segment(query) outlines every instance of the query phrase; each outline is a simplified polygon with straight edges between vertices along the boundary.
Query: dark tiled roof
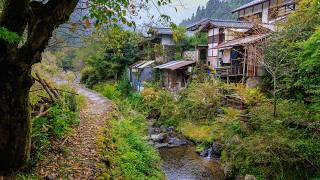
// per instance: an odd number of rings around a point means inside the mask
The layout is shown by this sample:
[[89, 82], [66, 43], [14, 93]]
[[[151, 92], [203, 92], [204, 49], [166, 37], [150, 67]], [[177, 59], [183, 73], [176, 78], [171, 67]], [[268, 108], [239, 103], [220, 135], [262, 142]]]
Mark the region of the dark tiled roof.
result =
[[269, 1], [267, 0], [253, 0], [253, 1], [246, 4], [232, 11], [232, 13], [233, 13], [246, 8], [249, 7], [259, 4], [263, 3], [264, 2]]
[[187, 29], [191, 31], [195, 31], [196, 30], [202, 26], [211, 25], [215, 27], [230, 28], [248, 29], [253, 27], [253, 23], [252, 22], [244, 21], [227, 20], [213, 19], [212, 19], [206, 18], [187, 28]]

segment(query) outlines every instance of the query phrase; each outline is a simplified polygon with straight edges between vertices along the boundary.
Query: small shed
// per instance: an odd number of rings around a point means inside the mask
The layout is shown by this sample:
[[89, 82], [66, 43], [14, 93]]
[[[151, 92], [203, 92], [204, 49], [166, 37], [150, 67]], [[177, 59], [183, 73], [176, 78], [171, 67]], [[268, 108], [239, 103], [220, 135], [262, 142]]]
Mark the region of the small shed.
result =
[[145, 82], [152, 81], [153, 79], [152, 70], [153, 72], [153, 66], [155, 62], [156, 61], [152, 60], [150, 61], [140, 61], [134, 64], [129, 67], [129, 73], [130, 83], [133, 89], [137, 90], [138, 91], [142, 91], [144, 87], [143, 88], [143, 83]]
[[194, 61], [187, 61], [184, 60], [180, 61], [171, 61], [167, 63], [154, 67], [155, 68], [161, 70], [162, 74], [162, 82], [164, 87], [170, 91], [175, 92], [181, 89], [182, 88], [186, 87], [189, 82], [193, 67], [194, 66], [196, 62]]

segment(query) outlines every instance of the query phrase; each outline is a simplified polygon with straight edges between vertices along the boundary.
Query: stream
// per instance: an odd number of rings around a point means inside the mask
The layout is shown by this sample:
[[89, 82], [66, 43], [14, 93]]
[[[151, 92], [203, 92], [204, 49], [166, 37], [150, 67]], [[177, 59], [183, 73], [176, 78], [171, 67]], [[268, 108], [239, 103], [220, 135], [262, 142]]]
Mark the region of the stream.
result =
[[150, 144], [153, 144], [159, 151], [162, 161], [162, 168], [168, 180], [220, 180], [224, 179], [224, 173], [221, 165], [219, 161], [209, 157], [201, 157], [196, 151], [195, 147], [192, 142], [188, 141], [182, 134], [176, 131], [174, 127], [153, 127], [154, 122], [150, 122], [148, 130]]
[[224, 179], [224, 174], [219, 161], [211, 159], [204, 158], [198, 155], [195, 151], [195, 147], [191, 145], [182, 146], [173, 148], [160, 148], [159, 151], [163, 162], [162, 167], [167, 179], [170, 180], [219, 180]]

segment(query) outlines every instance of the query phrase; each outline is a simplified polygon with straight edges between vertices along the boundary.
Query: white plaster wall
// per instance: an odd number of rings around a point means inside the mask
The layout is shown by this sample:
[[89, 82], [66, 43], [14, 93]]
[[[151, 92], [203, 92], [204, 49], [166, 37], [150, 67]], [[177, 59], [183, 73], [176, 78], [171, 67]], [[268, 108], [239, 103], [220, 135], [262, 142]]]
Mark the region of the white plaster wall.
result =
[[161, 40], [161, 44], [164, 45], [175, 45], [175, 44], [171, 36], [167, 35], [163, 35]]
[[208, 57], [212, 57], [213, 56], [213, 52], [212, 49], [208, 49]]
[[213, 34], [213, 29], [210, 29], [208, 32], [208, 36], [213, 36], [214, 32]]
[[262, 17], [262, 23], [268, 23], [269, 22], [268, 19], [268, 14], [269, 6], [268, 2], [267, 2], [263, 4]]
[[227, 29], [225, 31], [225, 41], [229, 41], [234, 39], [233, 32]]
[[218, 56], [218, 49], [212, 49], [212, 56]]
[[219, 33], [219, 28], [214, 28], [214, 33], [213, 31], [214, 35], [218, 35]]

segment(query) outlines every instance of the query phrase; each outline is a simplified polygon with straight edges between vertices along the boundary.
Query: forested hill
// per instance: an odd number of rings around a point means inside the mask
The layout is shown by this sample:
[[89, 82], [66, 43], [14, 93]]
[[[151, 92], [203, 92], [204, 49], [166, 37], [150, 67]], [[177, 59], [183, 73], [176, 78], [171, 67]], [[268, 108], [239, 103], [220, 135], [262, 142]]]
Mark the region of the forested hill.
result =
[[186, 26], [194, 23], [204, 18], [224, 19], [235, 19], [236, 17], [230, 12], [234, 9], [238, 7], [251, 1], [253, 0], [209, 0], [206, 5], [206, 7], [202, 6], [202, 7], [199, 6], [196, 13], [191, 15], [193, 16], [183, 21], [182, 21], [180, 25], [184, 25]]

